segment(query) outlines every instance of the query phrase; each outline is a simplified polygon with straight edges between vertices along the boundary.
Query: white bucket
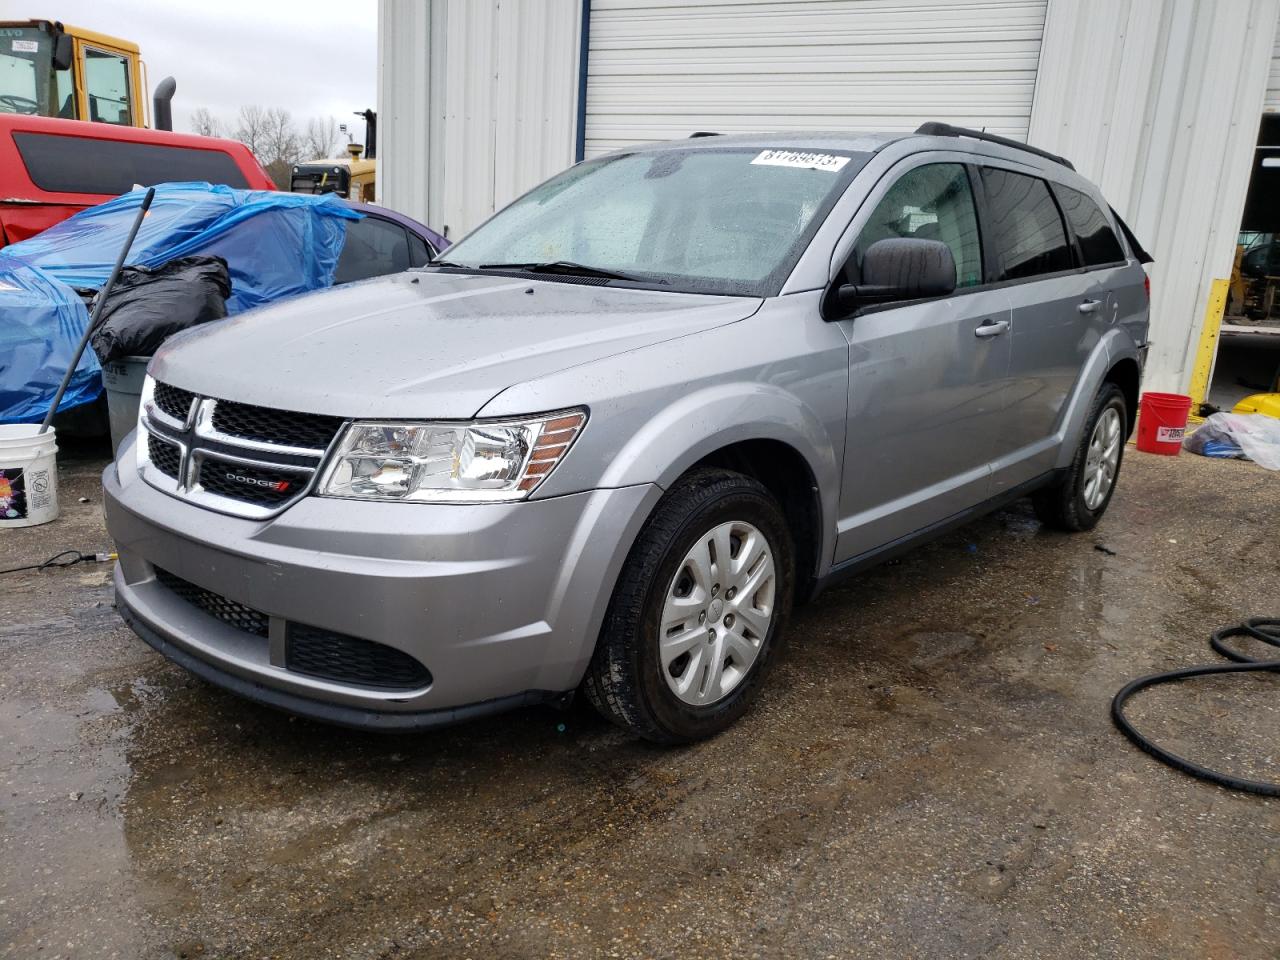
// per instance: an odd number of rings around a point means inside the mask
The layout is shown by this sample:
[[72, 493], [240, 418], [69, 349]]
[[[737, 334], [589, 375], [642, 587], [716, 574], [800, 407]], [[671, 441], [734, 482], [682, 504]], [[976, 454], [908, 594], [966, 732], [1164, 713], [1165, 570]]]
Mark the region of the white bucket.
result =
[[56, 453], [57, 449], [53, 427], [41, 435], [38, 424], [0, 425], [0, 529], [38, 525], [54, 520], [58, 515]]

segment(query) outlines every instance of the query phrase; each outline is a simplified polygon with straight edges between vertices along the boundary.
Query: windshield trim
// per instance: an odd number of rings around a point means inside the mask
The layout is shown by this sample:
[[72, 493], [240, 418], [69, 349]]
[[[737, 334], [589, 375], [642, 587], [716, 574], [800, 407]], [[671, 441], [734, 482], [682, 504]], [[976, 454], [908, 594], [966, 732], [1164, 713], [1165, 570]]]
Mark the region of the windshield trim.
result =
[[[734, 296], [757, 298], [778, 296], [815, 235], [856, 176], [870, 159], [872, 153], [839, 147], [823, 148], [822, 153], [849, 158], [849, 162], [832, 174], [833, 182], [803, 229], [771, 272], [759, 281], [730, 280], [725, 278], [686, 276], [664, 273], [658, 274], [629, 265], [618, 268], [635, 277], [635, 281], [610, 280], [599, 284], [603, 286], [622, 286], [679, 293]], [[703, 140], [690, 143], [678, 141], [651, 146], [620, 150], [578, 162], [535, 186], [496, 211], [451, 247], [445, 259], [453, 260], [455, 250], [511, 208], [547, 184], [585, 166], [599, 165], [626, 157], [673, 152], [690, 153], [755, 154], [765, 150], [813, 152], [813, 148], [798, 146], [786, 141], [746, 145], [740, 144], [712, 145]], [[505, 274], [465, 263], [436, 269], [493, 276]], [[512, 271], [509, 275], [557, 281], [558, 277], [526, 271]]]

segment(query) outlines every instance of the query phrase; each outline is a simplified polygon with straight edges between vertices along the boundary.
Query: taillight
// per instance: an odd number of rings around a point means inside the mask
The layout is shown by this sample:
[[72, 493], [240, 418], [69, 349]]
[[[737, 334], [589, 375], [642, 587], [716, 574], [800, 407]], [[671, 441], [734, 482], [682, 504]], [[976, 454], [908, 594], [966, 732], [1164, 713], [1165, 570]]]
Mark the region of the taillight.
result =
[[1151, 291], [1151, 283], [1149, 274], [1144, 274], [1144, 288], [1148, 301], [1150, 301]]

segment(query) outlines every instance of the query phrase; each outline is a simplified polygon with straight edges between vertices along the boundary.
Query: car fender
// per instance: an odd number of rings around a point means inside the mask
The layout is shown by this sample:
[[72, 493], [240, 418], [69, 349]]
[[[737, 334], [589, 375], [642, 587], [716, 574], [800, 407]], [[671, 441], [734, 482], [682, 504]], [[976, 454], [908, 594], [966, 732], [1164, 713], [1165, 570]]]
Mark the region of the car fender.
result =
[[809, 468], [820, 504], [821, 564], [832, 554], [842, 455], [833, 439], [817, 415], [796, 397], [772, 383], [729, 383], [714, 384], [674, 400], [640, 427], [607, 466], [601, 478], [601, 487], [618, 487], [651, 482], [667, 491], [696, 463], [719, 450], [740, 442], [766, 440], [786, 444], [797, 452]]

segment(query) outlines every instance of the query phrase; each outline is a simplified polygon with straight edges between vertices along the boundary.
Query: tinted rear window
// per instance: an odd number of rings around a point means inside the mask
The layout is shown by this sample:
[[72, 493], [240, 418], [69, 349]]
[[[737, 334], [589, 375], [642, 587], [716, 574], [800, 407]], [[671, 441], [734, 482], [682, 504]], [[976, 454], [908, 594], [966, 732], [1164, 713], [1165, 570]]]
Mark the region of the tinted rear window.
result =
[[13, 138], [32, 182], [43, 191], [116, 195], [130, 191], [135, 184], [147, 186], [165, 182], [200, 181], [246, 189], [249, 184], [231, 156], [221, 151], [121, 141], [99, 140], [30, 132], [14, 132]]
[[1086, 265], [1093, 266], [1115, 263], [1126, 259], [1124, 252], [1114, 232], [1099, 207], [1086, 195], [1069, 188], [1057, 186], [1063, 210], [1075, 233], [1081, 248]]
[[1046, 183], [1042, 180], [996, 168], [982, 168], [982, 177], [986, 193], [989, 216], [988, 226], [1002, 270], [1000, 280], [1021, 279], [1073, 268], [1073, 261], [1062, 217]]

